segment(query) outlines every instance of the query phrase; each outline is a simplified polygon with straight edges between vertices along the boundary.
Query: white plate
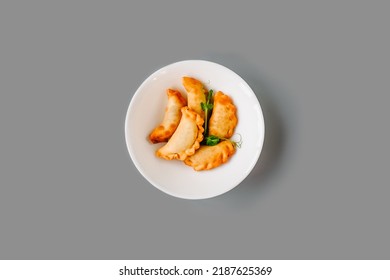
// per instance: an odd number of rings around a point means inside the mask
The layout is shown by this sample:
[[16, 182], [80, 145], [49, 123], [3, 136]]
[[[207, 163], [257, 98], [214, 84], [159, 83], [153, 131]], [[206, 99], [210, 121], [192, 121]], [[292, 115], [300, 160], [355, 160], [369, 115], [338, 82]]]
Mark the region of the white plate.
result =
[[[125, 125], [125, 137], [130, 156], [139, 172], [155, 187], [172, 196], [188, 199], [203, 199], [218, 196], [234, 188], [246, 178], [256, 164], [262, 149], [265, 131], [263, 115], [260, 105], [253, 91], [243, 79], [231, 70], [216, 63], [199, 60], [189, 60], [171, 64], [162, 68], [151, 75], [143, 82], [135, 93], [128, 108]], [[206, 171], [196, 171], [182, 162], [177, 160], [168, 161], [155, 157], [155, 151], [164, 144], [151, 144], [148, 140], [148, 135], [162, 120], [167, 100], [165, 89], [170, 88], [176, 88], [186, 97], [186, 92], [180, 81], [183, 76], [191, 76], [203, 82], [208, 89], [219, 90], [230, 96], [237, 108], [238, 122], [235, 132], [242, 136], [242, 145], [231, 158], [228, 162], [214, 169]]]

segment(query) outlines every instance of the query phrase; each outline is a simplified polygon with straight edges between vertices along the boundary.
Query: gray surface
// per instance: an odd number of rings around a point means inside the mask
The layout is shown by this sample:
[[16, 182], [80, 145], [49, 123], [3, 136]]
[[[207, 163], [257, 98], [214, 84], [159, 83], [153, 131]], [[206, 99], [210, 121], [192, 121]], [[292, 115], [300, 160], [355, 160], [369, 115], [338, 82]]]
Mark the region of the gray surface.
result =
[[[136, 5], [129, 1], [63, 1], [55, 3], [51, 1], [1, 1], [0, 6], [0, 131], [0, 258], [7, 259], [204, 259], [377, 259], [390, 259], [389, 188], [389, 106], [390, 50], [388, 3], [371, 1], [268, 1], [258, 5], [253, 1], [236, 1], [235, 5], [222, 1], [166, 1], [144, 2]], [[266, 137], [264, 151], [255, 169], [240, 186], [220, 197], [201, 201], [189, 201], [170, 197], [151, 186], [137, 171], [126, 150], [124, 135], [125, 114], [132, 95], [145, 78], [160, 67], [185, 59], [206, 59], [225, 65], [241, 75], [255, 91], [262, 105], [266, 122]]]

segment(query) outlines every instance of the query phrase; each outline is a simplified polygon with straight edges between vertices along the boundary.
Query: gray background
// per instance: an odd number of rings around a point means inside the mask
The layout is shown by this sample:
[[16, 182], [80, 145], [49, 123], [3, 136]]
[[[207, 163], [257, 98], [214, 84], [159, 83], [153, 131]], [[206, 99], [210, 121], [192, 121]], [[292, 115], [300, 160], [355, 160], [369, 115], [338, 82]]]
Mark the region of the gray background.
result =
[[[0, 257], [4, 259], [308, 259], [390, 259], [389, 146], [389, 91], [390, 73], [389, 4], [384, 1], [238, 1], [231, 3], [223, 1], [86, 1], [1, 1], [0, 13]], [[263, 152], [253, 172], [235, 189], [214, 199], [191, 201], [170, 197], [150, 185], [137, 171], [125, 147], [124, 124], [126, 111], [134, 92], [145, 78], [160, 67], [184, 59], [206, 59], [225, 65], [241, 75], [255, 91], [264, 111], [266, 126], [266, 138]]]

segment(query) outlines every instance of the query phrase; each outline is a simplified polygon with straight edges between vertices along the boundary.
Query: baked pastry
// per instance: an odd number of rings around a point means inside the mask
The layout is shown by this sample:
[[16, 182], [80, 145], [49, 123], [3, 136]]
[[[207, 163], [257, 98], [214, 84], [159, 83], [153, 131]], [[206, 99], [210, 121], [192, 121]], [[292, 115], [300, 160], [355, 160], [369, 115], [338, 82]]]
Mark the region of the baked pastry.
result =
[[171, 89], [167, 89], [166, 94], [167, 92], [168, 100], [167, 105], [166, 105], [164, 117], [162, 123], [155, 128], [149, 136], [150, 141], [153, 143], [167, 142], [172, 135], [175, 131], [180, 121], [182, 113], [181, 112], [181, 108], [185, 106], [187, 102], [180, 92], [176, 90]]
[[220, 91], [218, 91], [214, 96], [213, 108], [211, 116], [209, 122], [209, 135], [217, 136], [217, 137], [226, 139], [230, 138], [233, 134], [238, 121], [236, 113], [237, 111], [235, 106], [231, 98]]
[[228, 160], [235, 152], [235, 148], [231, 141], [225, 140], [213, 146], [202, 146], [197, 150], [195, 154], [188, 157], [184, 160], [184, 164], [191, 166], [195, 171], [208, 170], [217, 167], [224, 163], [228, 161]]
[[203, 139], [203, 132], [204, 130], [202, 126], [204, 122], [202, 118], [195, 112], [188, 108], [188, 106], [186, 106], [181, 109], [182, 116], [179, 124], [176, 130], [172, 136], [169, 140], [164, 146], [157, 150], [156, 155], [159, 157], [169, 160], [175, 159], [184, 160], [189, 156], [194, 154], [196, 150], [200, 147], [200, 143]]
[[204, 112], [201, 107], [201, 103], [205, 103], [206, 101], [206, 95], [207, 91], [201, 82], [191, 77], [183, 77], [182, 80], [183, 85], [187, 91], [187, 95], [188, 107], [197, 113], [203, 118], [204, 118]]

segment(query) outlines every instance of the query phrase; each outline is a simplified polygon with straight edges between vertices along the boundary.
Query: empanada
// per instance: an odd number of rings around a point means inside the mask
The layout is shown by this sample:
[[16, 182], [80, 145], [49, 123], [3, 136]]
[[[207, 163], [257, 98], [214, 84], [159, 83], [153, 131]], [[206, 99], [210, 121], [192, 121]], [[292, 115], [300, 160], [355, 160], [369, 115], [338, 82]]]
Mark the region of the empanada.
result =
[[221, 142], [214, 146], [202, 146], [198, 149], [194, 155], [187, 157], [184, 161], [185, 164], [191, 166], [195, 171], [208, 170], [217, 167], [226, 162], [227, 162], [230, 157], [235, 153], [235, 149], [231, 141], [226, 140]]
[[167, 105], [166, 105], [164, 117], [162, 123], [155, 128], [149, 136], [150, 141], [153, 143], [167, 142], [172, 135], [175, 131], [180, 121], [181, 117], [181, 108], [186, 106], [186, 100], [179, 91], [171, 89], [167, 89], [166, 94], [167, 92], [168, 100]]
[[206, 101], [206, 95], [207, 91], [201, 82], [191, 77], [183, 77], [182, 80], [183, 85], [185, 88], [187, 92], [188, 107], [197, 113], [203, 118], [204, 118], [204, 112], [201, 107], [201, 102], [205, 103]]
[[236, 108], [231, 98], [220, 91], [218, 91], [214, 97], [213, 110], [209, 122], [209, 135], [213, 135], [222, 138], [230, 138], [233, 134], [233, 133], [238, 121], [236, 113]]
[[202, 126], [204, 122], [202, 118], [195, 112], [188, 108], [188, 106], [186, 106], [181, 109], [182, 115], [180, 122], [176, 130], [172, 136], [169, 140], [164, 146], [157, 150], [156, 155], [159, 157], [169, 160], [176, 159], [183, 160], [189, 156], [194, 154], [196, 150], [200, 147], [200, 143], [203, 139], [203, 132], [204, 130]]

